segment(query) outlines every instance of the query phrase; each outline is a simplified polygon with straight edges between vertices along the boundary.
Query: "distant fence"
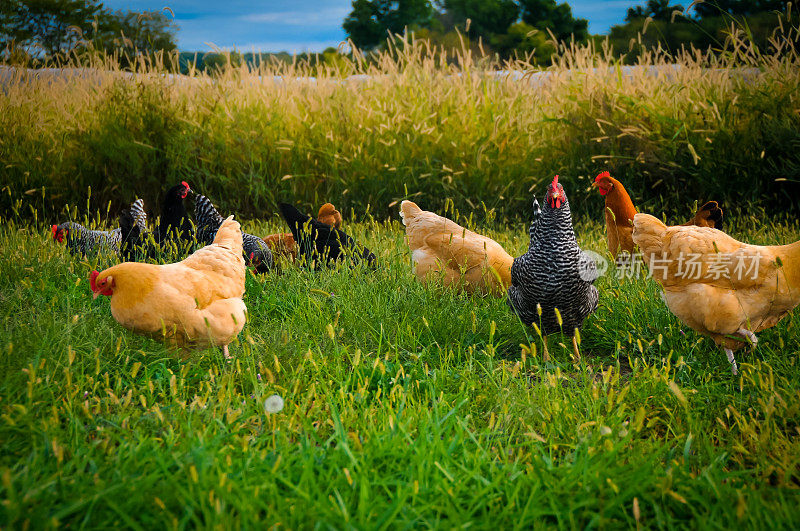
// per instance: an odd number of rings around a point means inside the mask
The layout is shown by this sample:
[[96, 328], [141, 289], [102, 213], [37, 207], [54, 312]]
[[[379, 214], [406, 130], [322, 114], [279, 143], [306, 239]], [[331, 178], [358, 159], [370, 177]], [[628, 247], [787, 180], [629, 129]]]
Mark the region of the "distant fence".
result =
[[[27, 82], [35, 80], [74, 78], [100, 82], [107, 81], [108, 71], [86, 68], [56, 68], [34, 69], [4, 66], [0, 65], [0, 85], [6, 86], [10, 83]], [[548, 81], [555, 73], [549, 70], [527, 71], [511, 70], [475, 72], [475, 74], [495, 79], [529, 83], [533, 85], [540, 85]], [[643, 72], [648, 75], [665, 75], [667, 80], [682, 69], [682, 65], [644, 66], [621, 65], [608, 70], [618, 70], [623, 77], [633, 77]], [[174, 82], [196, 82], [213, 81], [214, 77], [192, 77], [179, 74], [164, 73], [159, 75]], [[361, 74], [348, 76], [335, 82], [369, 82], [374, 76]], [[735, 70], [737, 74], [745, 78], [756, 77], [761, 74], [758, 68], [744, 68]], [[284, 83], [286, 79], [282, 76], [254, 76], [250, 76], [251, 80], [257, 79], [262, 82]], [[291, 82], [297, 82], [313, 84], [317, 82], [317, 78], [310, 76], [292, 78]], [[121, 71], [112, 71], [117, 75], [124, 78], [142, 77], [146, 75]], [[458, 73], [454, 76], [460, 76], [464, 73]], [[564, 75], [562, 70], [558, 75]]]

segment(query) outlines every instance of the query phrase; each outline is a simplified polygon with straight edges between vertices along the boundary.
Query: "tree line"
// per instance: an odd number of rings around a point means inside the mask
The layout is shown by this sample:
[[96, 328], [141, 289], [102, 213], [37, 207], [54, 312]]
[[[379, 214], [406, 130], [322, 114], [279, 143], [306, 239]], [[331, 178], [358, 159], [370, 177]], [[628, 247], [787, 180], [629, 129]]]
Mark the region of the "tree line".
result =
[[98, 0], [1, 0], [0, 5], [0, 57], [8, 62], [25, 63], [33, 65], [65, 61], [72, 55], [95, 51], [118, 55], [122, 64], [142, 55], [152, 55], [160, 51], [169, 52], [177, 49], [176, 34], [178, 29], [169, 10], [136, 12], [127, 10], [109, 10]]
[[691, 46], [702, 49], [724, 47], [725, 35], [733, 25], [748, 31], [753, 42], [767, 52], [769, 38], [779, 23], [777, 15], [785, 15], [788, 3], [782, 0], [709, 0], [692, 2], [690, 11], [679, 5], [670, 5], [670, 0], [647, 0], [647, 4], [628, 7], [623, 23], [612, 27], [607, 35], [589, 35], [587, 19], [575, 18], [568, 3], [554, 0], [353, 0], [351, 12], [343, 22], [343, 28], [356, 47], [368, 50], [386, 47], [388, 35], [409, 32], [445, 48], [476, 47], [505, 59], [521, 58], [540, 64], [549, 64], [559, 42], [585, 43], [591, 40], [609, 40], [618, 55], [633, 61], [641, 50], [659, 47], [668, 52]]
[[[589, 35], [587, 20], [575, 17], [568, 3], [555, 0], [352, 0], [352, 10], [341, 25], [356, 48], [367, 51], [387, 48], [392, 35], [409, 33], [446, 49], [460, 50], [466, 48], [477, 52], [495, 54], [499, 59], [520, 58], [535, 64], [548, 65], [560, 42], [583, 43], [608, 39], [617, 55], [630, 62], [643, 50], [659, 47], [668, 53], [692, 46], [702, 49], [724, 48], [725, 35], [733, 24], [748, 31], [751, 39], [761, 50], [769, 52], [769, 38], [778, 24], [778, 15], [786, 14], [787, 2], [780, 0], [709, 0], [692, 2], [691, 13], [681, 5], [670, 5], [670, 0], [647, 0], [647, 4], [628, 7], [623, 23], [612, 27], [607, 36]], [[100, 0], [1, 0], [0, 5], [0, 61], [33, 65], [57, 62], [75, 54], [96, 52], [115, 55], [123, 67], [140, 57], [153, 58], [157, 53], [177, 51], [176, 34], [178, 29], [170, 10], [138, 12], [106, 9]], [[284, 53], [243, 54], [234, 53], [180, 53], [176, 62], [166, 63], [165, 67], [185, 71], [191, 68], [209, 71], [225, 66], [270, 61], [293, 61], [292, 55]], [[321, 54], [304, 54], [300, 59], [313, 64], [336, 64], [339, 52], [332, 47]]]

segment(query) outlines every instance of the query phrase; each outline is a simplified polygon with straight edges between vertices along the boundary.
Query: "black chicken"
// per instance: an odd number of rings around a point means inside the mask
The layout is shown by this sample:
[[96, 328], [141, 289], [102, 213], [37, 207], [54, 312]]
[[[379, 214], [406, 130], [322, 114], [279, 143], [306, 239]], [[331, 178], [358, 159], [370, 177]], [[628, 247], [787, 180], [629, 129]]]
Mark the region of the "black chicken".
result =
[[[580, 328], [585, 318], [597, 308], [599, 296], [597, 288], [592, 284], [598, 275], [596, 265], [592, 259], [578, 247], [574, 233], [568, 200], [557, 175], [548, 188], [543, 212], [535, 198], [533, 203], [534, 219], [530, 229], [530, 242], [528, 252], [514, 260], [511, 269], [511, 285], [508, 290], [508, 301], [512, 309], [526, 325], [537, 324], [544, 335], [560, 332], [572, 336], [575, 330]], [[563, 322], [558, 322], [556, 307]]]
[[364, 260], [373, 268], [376, 264], [376, 257], [369, 249], [357, 243], [348, 235], [341, 230], [315, 219], [308, 215], [302, 213], [293, 206], [285, 203], [278, 203], [279, 209], [282, 216], [289, 226], [298, 249], [299, 256], [309, 265], [319, 267], [349, 257], [354, 265]]
[[167, 253], [176, 257], [184, 257], [191, 253], [196, 246], [195, 231], [194, 225], [188, 215], [185, 204], [185, 199], [191, 191], [189, 184], [183, 181], [169, 189], [165, 194], [162, 204], [161, 214], [156, 226], [156, 239], [161, 253]]
[[161, 215], [156, 224], [156, 232], [149, 232], [146, 225], [146, 215], [143, 208], [143, 202], [139, 199], [130, 210], [123, 210], [119, 216], [120, 234], [119, 251], [122, 258], [128, 261], [138, 261], [146, 259], [157, 259], [161, 261], [170, 261], [181, 260], [190, 254], [197, 245], [193, 222], [189, 219], [185, 206], [185, 199], [191, 190], [185, 181], [167, 190], [162, 203]]

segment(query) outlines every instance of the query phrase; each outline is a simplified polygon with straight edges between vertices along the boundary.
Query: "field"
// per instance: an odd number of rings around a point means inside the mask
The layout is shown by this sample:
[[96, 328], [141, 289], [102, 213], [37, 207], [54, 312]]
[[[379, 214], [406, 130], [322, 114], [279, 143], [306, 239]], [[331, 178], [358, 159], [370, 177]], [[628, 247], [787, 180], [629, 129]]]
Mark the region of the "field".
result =
[[640, 208], [689, 214], [694, 199], [722, 201], [728, 212], [750, 216], [753, 208], [796, 212], [800, 188], [800, 33], [796, 16], [774, 40], [780, 53], [768, 56], [749, 44], [743, 32], [731, 37], [729, 52], [645, 53], [636, 66], [621, 66], [606, 47], [563, 48], [557, 63], [543, 71], [521, 60], [500, 65], [490, 57], [446, 54], [419, 41], [405, 42], [369, 61], [359, 56], [321, 69], [302, 64], [263, 64], [258, 69], [228, 68], [213, 75], [168, 76], [158, 64], [141, 64], [133, 76], [111, 61], [75, 61], [73, 74], [40, 76], [11, 70], [0, 88], [0, 209], [11, 213], [20, 197], [44, 195], [38, 210], [59, 211], [67, 204], [83, 208], [91, 189], [90, 209], [115, 212], [138, 196], [154, 206], [164, 185], [185, 180], [223, 207], [251, 219], [263, 219], [274, 213], [277, 199], [313, 206], [332, 199], [342, 211], [370, 212], [381, 220], [396, 212], [391, 206], [403, 198], [422, 197], [437, 211], [450, 201], [462, 212], [493, 210], [499, 217], [525, 219], [530, 193], [558, 173], [569, 187], [576, 213], [591, 214], [589, 182], [605, 169], [625, 183]]
[[[798, 523], [800, 440], [799, 313], [761, 335], [754, 353], [739, 352], [740, 376], [733, 378], [723, 352], [671, 317], [651, 279], [618, 279], [613, 270], [598, 281], [602, 301], [581, 332], [580, 359], [575, 359], [570, 341], [552, 335], [548, 340], [549, 362], [543, 361], [543, 341], [521, 325], [502, 299], [464, 295], [438, 285], [422, 286], [413, 276], [401, 224], [358, 218], [345, 228], [375, 251], [381, 263], [377, 270], [343, 268], [317, 273], [290, 268], [246, 281], [250, 321], [231, 351], [236, 361], [227, 364], [218, 350], [197, 351], [183, 362], [157, 342], [130, 334], [112, 319], [107, 298], [92, 300], [86, 276], [100, 262], [75, 259], [50, 239], [48, 230], [9, 219], [0, 230], [0, 317], [3, 335], [0, 360], [0, 525], [11, 528], [70, 527], [182, 528], [244, 526], [350, 528], [706, 527], [797, 528]], [[730, 233], [754, 243], [790, 242], [800, 238], [798, 223], [770, 224], [744, 218], [733, 221]], [[527, 246], [526, 225], [479, 227], [517, 255]], [[603, 227], [582, 221], [577, 232], [583, 247], [603, 251]], [[277, 414], [265, 411], [264, 400], [277, 393], [286, 404]], [[274, 221], [245, 227], [263, 235], [281, 228]]]
[[[4, 71], [0, 91], [0, 528], [457, 528], [799, 528], [800, 524], [800, 311], [760, 335], [757, 349], [737, 354], [741, 375], [733, 377], [723, 352], [670, 315], [652, 280], [619, 278], [613, 269], [598, 281], [600, 306], [584, 325], [576, 357], [570, 339], [551, 336], [546, 344], [515, 318], [502, 298], [472, 296], [416, 281], [396, 208], [406, 197], [494, 238], [516, 257], [526, 248], [531, 195], [543, 196], [545, 183], [558, 173], [571, 202], [582, 247], [605, 252], [602, 201], [589, 183], [606, 168], [625, 183], [639, 209], [682, 223], [699, 200], [722, 200], [729, 234], [753, 244], [777, 244], [800, 240], [797, 197], [800, 180], [800, 58], [796, 17], [773, 41], [778, 52], [767, 56], [736, 32], [725, 51], [646, 52], [633, 68], [624, 68], [603, 47], [563, 48], [555, 65], [542, 72], [522, 60], [508, 63], [433, 50], [421, 42], [404, 41], [368, 61], [359, 56], [315, 69], [303, 64], [231, 68], [170, 78], [160, 63], [139, 64], [134, 75], [109, 60], [74, 59], [77, 75], [40, 76], [14, 69]], [[196, 351], [184, 361], [157, 342], [131, 334], [112, 319], [107, 298], [91, 299], [88, 272], [110, 263], [110, 258], [77, 259], [51, 240], [49, 224], [90, 218], [115, 227], [117, 211], [139, 195], [152, 212], [165, 188], [184, 179], [259, 236], [286, 230], [275, 214], [278, 199], [309, 207], [330, 200], [345, 213], [345, 230], [376, 252], [380, 267], [311, 272], [291, 267], [247, 280], [248, 322], [227, 363], [218, 350]], [[285, 402], [280, 412], [264, 406], [274, 394]], [[527, 76], [496, 75], [498, 68]]]

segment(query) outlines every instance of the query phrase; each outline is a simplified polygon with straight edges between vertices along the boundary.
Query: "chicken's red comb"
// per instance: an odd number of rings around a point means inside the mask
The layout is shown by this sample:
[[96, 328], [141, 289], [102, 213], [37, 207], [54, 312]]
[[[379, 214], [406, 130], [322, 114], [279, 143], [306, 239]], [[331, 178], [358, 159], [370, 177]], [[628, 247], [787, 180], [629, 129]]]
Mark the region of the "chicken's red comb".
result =
[[555, 175], [554, 179], [552, 183], [553, 188], [556, 188], [558, 184], [558, 181], [559, 175]]
[[597, 175], [595, 182], [597, 182], [604, 178], [609, 178], [611, 177], [609, 172], [608, 171], [604, 171]]
[[186, 181], [182, 181], [181, 183], [187, 190], [191, 190], [191, 189], [189, 185]]
[[99, 271], [95, 270], [91, 272], [90, 277], [90, 287], [92, 291], [95, 291], [97, 286], [96, 285], [96, 280], [99, 275]]
[[52, 235], [53, 239], [55, 239], [58, 231], [58, 226], [56, 225], [52, 225], [51, 228]]

